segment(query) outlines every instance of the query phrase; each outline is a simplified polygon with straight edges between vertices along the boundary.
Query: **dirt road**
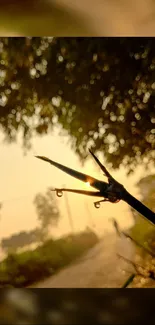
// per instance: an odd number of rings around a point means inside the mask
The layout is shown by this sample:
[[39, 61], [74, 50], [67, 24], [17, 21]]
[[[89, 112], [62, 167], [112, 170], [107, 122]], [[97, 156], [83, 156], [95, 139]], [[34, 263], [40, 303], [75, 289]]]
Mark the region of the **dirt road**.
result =
[[133, 270], [131, 265], [127, 263], [122, 259], [118, 258], [117, 254], [122, 255], [129, 259], [132, 259], [134, 254], [134, 246], [125, 238], [120, 239], [114, 234], [108, 235], [102, 240], [84, 256], [77, 261], [73, 264], [67, 267], [62, 270], [57, 274], [33, 286], [39, 288], [102, 288], [121, 287]]

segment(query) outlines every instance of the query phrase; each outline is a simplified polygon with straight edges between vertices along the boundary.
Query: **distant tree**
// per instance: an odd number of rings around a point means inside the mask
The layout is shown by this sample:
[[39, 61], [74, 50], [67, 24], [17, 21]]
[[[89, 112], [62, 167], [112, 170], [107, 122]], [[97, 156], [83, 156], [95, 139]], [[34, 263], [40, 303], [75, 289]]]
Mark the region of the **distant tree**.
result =
[[4, 251], [8, 252], [12, 251], [14, 252], [18, 250], [19, 249], [37, 242], [39, 241], [39, 231], [36, 227], [36, 229], [29, 231], [21, 231], [20, 233], [14, 234], [12, 236], [2, 239], [1, 243], [1, 247]]
[[40, 228], [38, 231], [38, 235], [42, 241], [43, 240], [46, 239], [48, 235], [49, 229], [52, 226], [56, 226], [60, 217], [60, 213], [57, 206], [55, 197], [55, 193], [54, 193], [48, 189], [45, 194], [46, 195], [39, 193], [35, 196], [34, 203], [35, 204], [38, 216], [38, 219], [40, 223]]
[[0, 201], [0, 218], [1, 216], [1, 212], [3, 205]]
[[137, 185], [140, 189], [140, 192], [142, 196], [143, 202], [146, 205], [153, 211], [155, 212], [155, 175], [153, 174], [151, 174], [141, 179], [137, 184]]
[[7, 38], [0, 38], [0, 66], [1, 70], [0, 77], [0, 107], [0, 124], [8, 140], [15, 140], [18, 131], [22, 131], [25, 147], [29, 148], [31, 137], [35, 134], [47, 134], [58, 122], [70, 136], [72, 148], [84, 161], [88, 146], [94, 146], [94, 151], [101, 151], [105, 159], [114, 169], [122, 165], [129, 171], [133, 171], [138, 164], [144, 164], [147, 168], [155, 158], [155, 47], [153, 38], [40, 38]]

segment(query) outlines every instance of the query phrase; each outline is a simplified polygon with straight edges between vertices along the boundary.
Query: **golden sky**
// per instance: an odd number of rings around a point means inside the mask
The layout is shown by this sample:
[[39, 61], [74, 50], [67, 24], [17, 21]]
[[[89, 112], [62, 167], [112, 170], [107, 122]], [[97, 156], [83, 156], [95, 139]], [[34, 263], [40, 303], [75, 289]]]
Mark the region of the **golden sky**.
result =
[[[30, 230], [37, 226], [37, 216], [33, 200], [35, 195], [39, 192], [44, 193], [50, 186], [61, 187], [64, 183], [67, 187], [81, 189], [88, 189], [84, 183], [73, 178], [47, 163], [37, 159], [33, 155], [43, 155], [63, 164], [93, 176], [97, 178], [105, 180], [100, 170], [91, 157], [83, 168], [77, 157], [70, 148], [67, 137], [59, 136], [59, 129], [55, 129], [53, 133], [45, 136], [32, 138], [33, 148], [25, 157], [20, 143], [20, 136], [18, 143], [10, 144], [6, 144], [2, 141], [3, 135], [0, 136], [1, 163], [0, 174], [1, 183], [0, 192], [0, 199], [3, 203], [0, 222], [1, 222], [0, 233], [1, 238], [3, 238], [23, 230]], [[116, 218], [119, 223], [124, 227], [131, 225], [132, 220], [128, 205], [124, 201], [117, 204], [107, 203], [103, 203], [99, 209], [95, 209], [93, 203], [96, 198], [89, 197], [72, 193], [68, 193], [68, 198], [72, 215], [75, 231], [83, 229], [88, 225], [91, 226], [94, 224], [98, 233], [102, 235], [105, 230], [112, 230], [111, 222], [108, 220], [112, 217]], [[128, 177], [122, 167], [117, 171], [112, 171], [113, 176], [120, 182], [123, 183], [127, 190], [138, 197], [138, 192], [134, 184], [145, 175], [145, 171], [139, 167], [134, 174]], [[52, 230], [52, 234], [59, 235], [70, 232], [70, 227], [64, 197], [57, 199], [58, 204], [61, 211], [61, 219], [58, 228]]]

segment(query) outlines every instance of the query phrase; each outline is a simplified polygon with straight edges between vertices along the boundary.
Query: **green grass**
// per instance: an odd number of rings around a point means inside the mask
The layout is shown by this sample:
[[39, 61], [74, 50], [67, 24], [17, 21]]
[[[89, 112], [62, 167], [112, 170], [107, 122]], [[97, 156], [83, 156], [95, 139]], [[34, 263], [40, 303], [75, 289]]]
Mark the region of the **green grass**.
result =
[[28, 251], [18, 254], [9, 254], [6, 259], [1, 262], [0, 267], [0, 287], [23, 287], [28, 286], [45, 278], [55, 273], [63, 267], [74, 261], [84, 253], [90, 248], [94, 246], [98, 241], [96, 234], [90, 231], [86, 231], [75, 235], [71, 235], [54, 241], [52, 239], [47, 241], [41, 246], [40, 246], [33, 251]]

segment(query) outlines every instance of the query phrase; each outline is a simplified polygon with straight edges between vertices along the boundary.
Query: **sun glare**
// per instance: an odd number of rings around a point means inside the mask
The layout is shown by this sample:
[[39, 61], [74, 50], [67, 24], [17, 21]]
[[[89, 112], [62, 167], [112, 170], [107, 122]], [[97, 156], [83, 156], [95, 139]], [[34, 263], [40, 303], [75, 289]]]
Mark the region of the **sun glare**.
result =
[[86, 184], [89, 188], [90, 186], [90, 182], [86, 182]]

